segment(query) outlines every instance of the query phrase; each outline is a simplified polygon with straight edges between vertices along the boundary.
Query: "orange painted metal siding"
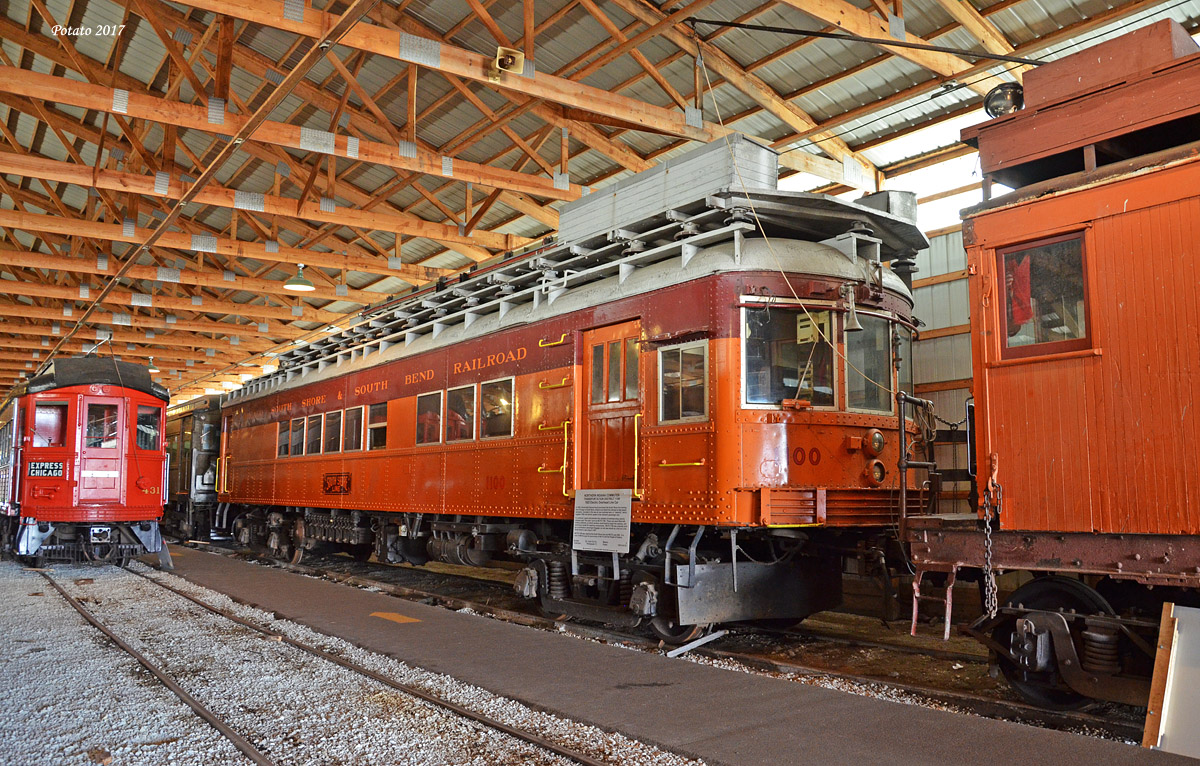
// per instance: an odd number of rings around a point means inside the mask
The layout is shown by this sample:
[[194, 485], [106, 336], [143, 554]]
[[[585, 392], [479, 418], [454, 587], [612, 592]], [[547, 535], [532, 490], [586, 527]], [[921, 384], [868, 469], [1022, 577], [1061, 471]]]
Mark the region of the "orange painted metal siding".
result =
[[[991, 453], [998, 458], [998, 479], [1005, 490], [1001, 526], [1008, 529], [1091, 531], [1109, 533], [1194, 534], [1200, 532], [1200, 480], [1195, 449], [1200, 431], [1200, 202], [1200, 158], [1192, 157], [1175, 165], [976, 214], [964, 228], [970, 266], [973, 348], [977, 399], [980, 478], [987, 477]], [[1084, 232], [1084, 265], [1092, 346], [1087, 350], [1001, 361], [1003, 294], [995, 251], [1013, 245], [1080, 230]]]

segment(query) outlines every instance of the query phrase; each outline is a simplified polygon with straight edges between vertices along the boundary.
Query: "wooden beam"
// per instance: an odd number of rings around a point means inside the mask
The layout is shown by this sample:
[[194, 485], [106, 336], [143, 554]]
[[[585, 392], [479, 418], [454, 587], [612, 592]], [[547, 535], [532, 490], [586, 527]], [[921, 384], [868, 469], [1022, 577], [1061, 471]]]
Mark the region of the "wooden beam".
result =
[[[442, 157], [417, 146], [412, 149], [413, 157], [407, 157], [394, 146], [364, 139], [356, 139], [357, 149], [355, 153], [360, 161], [438, 176], [450, 175], [456, 180], [509, 189], [552, 199], [574, 200], [580, 196], [581, 188], [577, 183], [566, 189], [556, 189], [552, 179], [524, 174], [517, 174], [454, 158], [450, 174], [442, 172], [448, 168]], [[39, 98], [102, 112], [121, 114], [114, 106], [115, 89], [8, 67], [0, 67], [0, 91], [32, 98]], [[131, 92], [123, 108], [129, 116], [211, 133], [233, 133], [240, 130], [250, 117], [226, 112], [220, 124], [209, 123], [205, 107], [178, 103]], [[252, 140], [309, 152], [310, 143], [307, 130], [297, 126], [266, 120], [258, 127]], [[320, 152], [337, 156], [351, 156], [349, 136], [333, 135], [323, 139], [332, 142], [332, 152]]]
[[[1013, 55], [1015, 49], [1003, 34], [971, 4], [970, 0], [937, 0], [940, 4], [958, 24], [982, 43], [983, 47], [989, 52], [1004, 55]], [[1019, 65], [1008, 72], [1020, 81], [1024, 72], [1031, 68], [1029, 65]]]
[[[298, 338], [307, 331], [275, 321], [254, 322], [249, 324], [199, 319], [178, 318], [170, 324], [162, 317], [138, 314], [135, 321], [139, 330], [156, 333], [161, 330], [182, 333], [203, 333], [224, 335], [255, 336], [271, 341], [284, 341]], [[10, 314], [19, 314], [22, 318], [47, 320], [60, 323], [69, 317], [64, 316], [62, 306], [36, 306], [10, 301], [0, 302], [0, 311]], [[89, 324], [117, 325], [124, 322], [124, 313], [119, 320], [116, 313], [98, 310], [89, 317]]]
[[235, 27], [235, 19], [228, 16], [219, 16], [220, 31], [218, 39], [217, 65], [214, 80], [214, 95], [218, 98], [228, 101], [230, 90], [230, 81], [233, 63], [233, 50]]

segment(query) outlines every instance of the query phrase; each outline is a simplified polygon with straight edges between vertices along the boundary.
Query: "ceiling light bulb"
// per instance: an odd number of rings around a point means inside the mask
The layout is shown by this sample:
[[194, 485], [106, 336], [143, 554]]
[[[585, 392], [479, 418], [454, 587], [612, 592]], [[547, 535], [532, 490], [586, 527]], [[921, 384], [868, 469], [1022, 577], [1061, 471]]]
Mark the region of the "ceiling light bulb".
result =
[[311, 292], [315, 290], [315, 285], [304, 276], [304, 264], [298, 264], [298, 270], [296, 275], [288, 279], [283, 285], [283, 289], [296, 292]]

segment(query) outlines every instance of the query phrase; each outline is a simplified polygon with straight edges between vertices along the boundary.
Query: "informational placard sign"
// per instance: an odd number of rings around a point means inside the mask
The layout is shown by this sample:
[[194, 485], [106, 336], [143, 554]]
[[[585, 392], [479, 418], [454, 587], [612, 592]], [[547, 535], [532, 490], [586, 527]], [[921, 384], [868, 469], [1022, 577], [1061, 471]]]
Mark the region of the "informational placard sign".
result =
[[631, 506], [632, 489], [597, 489], [593, 490], [576, 490], [572, 547], [576, 550], [622, 553], [628, 553], [630, 548]]

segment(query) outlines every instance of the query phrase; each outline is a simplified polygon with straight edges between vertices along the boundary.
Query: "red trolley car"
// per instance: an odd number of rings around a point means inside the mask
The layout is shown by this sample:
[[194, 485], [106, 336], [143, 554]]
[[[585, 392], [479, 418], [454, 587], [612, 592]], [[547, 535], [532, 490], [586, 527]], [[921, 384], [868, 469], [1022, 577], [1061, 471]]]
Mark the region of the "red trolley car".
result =
[[0, 419], [0, 507], [4, 549], [36, 561], [45, 560], [124, 562], [141, 552], [164, 552], [158, 525], [162, 512], [166, 460], [161, 430], [168, 391], [152, 380], [146, 367], [109, 358], [91, 357], [53, 359], [48, 370], [17, 386]]

